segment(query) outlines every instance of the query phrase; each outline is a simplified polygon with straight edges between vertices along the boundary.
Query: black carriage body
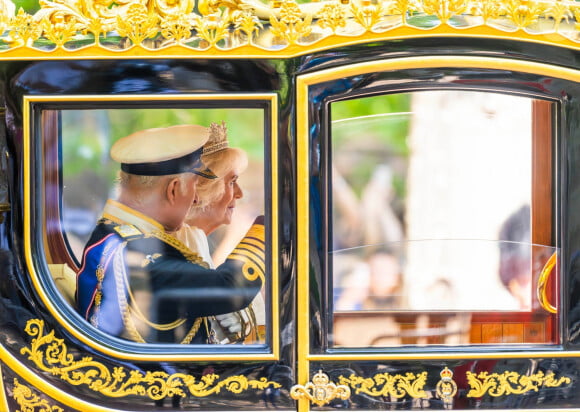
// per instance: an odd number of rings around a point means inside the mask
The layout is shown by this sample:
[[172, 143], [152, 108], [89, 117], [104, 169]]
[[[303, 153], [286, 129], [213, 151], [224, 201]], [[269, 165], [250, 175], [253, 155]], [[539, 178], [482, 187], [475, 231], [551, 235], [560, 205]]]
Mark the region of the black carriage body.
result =
[[[434, 36], [422, 38], [389, 40], [341, 47], [282, 58], [147, 58], [1, 61], [5, 120], [3, 130], [2, 201], [6, 208], [1, 228], [2, 265], [0, 326], [4, 407], [21, 411], [25, 405], [81, 410], [162, 410], [178, 397], [185, 409], [217, 410], [400, 409], [549, 409], [578, 408], [580, 274], [577, 269], [580, 246], [580, 173], [579, 81], [580, 55], [577, 49], [520, 40]], [[439, 90], [491, 92], [550, 102], [552, 158], [549, 170], [551, 215], [548, 230], [558, 253], [557, 290], [551, 293], [558, 306], [547, 342], [510, 344], [416, 345], [365, 347], [338, 346], [333, 342], [332, 247], [333, 242], [331, 105], [335, 102], [373, 96]], [[58, 214], [47, 220], [51, 201], [58, 212], [62, 207], [61, 188], [47, 193], [47, 158], [62, 159], [62, 141], [51, 147], [42, 144], [51, 113], [55, 116], [57, 135], [62, 133], [64, 110], [134, 109], [251, 108], [264, 111], [265, 210], [269, 225], [269, 268], [275, 267], [276, 279], [267, 295], [277, 303], [269, 318], [270, 334], [264, 345], [203, 346], [141, 344], [105, 336], [82, 319], [51, 284], [46, 255], [56, 253], [47, 242], [47, 223], [64, 224]], [[319, 370], [339, 388], [336, 397], [325, 396], [336, 388], [317, 386], [325, 394], [302, 396]], [[339, 395], [346, 386], [351, 396]], [[57, 183], [63, 172], [60, 168], [55, 176]]]

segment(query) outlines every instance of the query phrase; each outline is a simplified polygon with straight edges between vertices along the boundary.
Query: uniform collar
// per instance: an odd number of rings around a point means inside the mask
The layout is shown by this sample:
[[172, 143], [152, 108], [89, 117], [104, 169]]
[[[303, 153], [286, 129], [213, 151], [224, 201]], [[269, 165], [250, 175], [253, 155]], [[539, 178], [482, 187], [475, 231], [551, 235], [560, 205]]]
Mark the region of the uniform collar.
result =
[[103, 211], [103, 217], [111, 220], [116, 223], [123, 224], [128, 224], [136, 226], [141, 231], [144, 233], [150, 233], [156, 231], [164, 231], [164, 227], [159, 223], [153, 219], [132, 208], [112, 199], [108, 199]]

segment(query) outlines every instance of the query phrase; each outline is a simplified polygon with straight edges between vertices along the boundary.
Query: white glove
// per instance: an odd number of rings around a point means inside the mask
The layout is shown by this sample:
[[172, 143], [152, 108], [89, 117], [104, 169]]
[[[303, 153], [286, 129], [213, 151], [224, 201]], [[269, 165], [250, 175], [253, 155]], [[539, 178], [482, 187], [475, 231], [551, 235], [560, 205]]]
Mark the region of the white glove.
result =
[[215, 318], [221, 327], [226, 330], [230, 334], [234, 334], [238, 333], [242, 331], [242, 327], [240, 319], [235, 313], [226, 313], [228, 314], [216, 315]]

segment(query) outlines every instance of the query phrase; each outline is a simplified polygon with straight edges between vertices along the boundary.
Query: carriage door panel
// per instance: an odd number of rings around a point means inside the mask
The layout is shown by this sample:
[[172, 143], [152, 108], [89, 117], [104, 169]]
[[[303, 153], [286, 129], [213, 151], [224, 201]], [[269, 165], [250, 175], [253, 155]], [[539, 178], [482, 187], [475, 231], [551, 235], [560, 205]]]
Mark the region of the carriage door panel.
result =
[[[271, 69], [258, 62], [230, 62], [222, 74], [219, 64], [194, 64], [185, 60], [121, 61], [43, 62], [18, 65], [18, 73], [10, 79], [8, 129], [11, 154], [21, 169], [22, 192], [15, 196], [24, 219], [13, 222], [15, 248], [22, 251], [21, 260], [4, 258], [5, 265], [21, 282], [2, 304], [6, 314], [15, 313], [14, 326], [3, 331], [2, 359], [14, 373], [6, 373], [6, 385], [17, 393], [46, 393], [52, 403], [76, 410], [152, 410], [178, 406], [185, 409], [224, 410], [294, 408], [294, 402], [287, 393], [295, 377], [291, 358], [293, 340], [286, 340], [281, 354], [280, 319], [292, 319], [291, 297], [278, 297], [280, 256], [291, 262], [280, 243], [278, 227], [284, 223], [278, 215], [278, 95]], [[123, 248], [111, 258], [125, 333], [119, 336], [98, 328], [77, 311], [75, 299], [76, 276], [83, 263], [83, 248], [100, 216], [107, 199], [116, 197], [118, 165], [108, 155], [113, 142], [138, 130], [182, 124], [197, 124], [209, 127], [211, 123], [228, 136], [230, 145], [245, 150], [249, 164], [238, 178], [245, 196], [237, 200], [231, 221], [210, 235], [208, 242], [215, 266], [229, 257], [239, 262], [240, 272], [247, 280], [262, 278], [263, 288], [250, 305], [233, 313], [241, 326], [237, 331], [223, 329], [213, 340], [195, 341], [198, 332], [209, 336], [221, 326], [213, 316], [198, 317], [195, 321], [162, 322], [163, 302], [149, 286], [144, 270], [169, 250], [180, 250], [183, 262], [212, 267], [207, 256], [162, 231], [149, 233], [145, 238], [159, 238], [169, 246], [148, 255]], [[193, 304], [220, 299], [236, 300], [238, 296], [223, 296], [223, 289], [183, 287], [172, 290], [162, 298], [184, 303], [179, 316], [184, 320]], [[258, 215], [264, 215], [265, 234], [256, 230], [242, 246], [239, 242]], [[251, 67], [256, 83], [246, 80], [243, 74]], [[96, 269], [97, 280], [102, 281], [104, 263]], [[121, 231], [125, 244], [130, 242], [131, 231]], [[96, 287], [95, 302], [102, 298], [101, 288]], [[172, 332], [172, 340], [158, 338]], [[242, 79], [233, 79], [230, 73], [239, 73]], [[292, 270], [286, 262], [284, 271]]]
[[[294, 395], [303, 404], [370, 409], [381, 407], [462, 408], [508, 405], [517, 395], [529, 399], [532, 387], [522, 388], [522, 379], [544, 380], [546, 364], [528, 351], [552, 352], [561, 348], [559, 273], [560, 252], [555, 216], [558, 209], [556, 172], [559, 160], [554, 127], [560, 107], [556, 90], [531, 91], [535, 73], [509, 74], [490, 58], [483, 68], [468, 60], [449, 57], [422, 62], [413, 58], [356, 64], [299, 76], [297, 101], [305, 103], [298, 113], [298, 157], [299, 169], [299, 194], [309, 206], [298, 210], [299, 222], [308, 221], [308, 226], [299, 228], [299, 300], [309, 304], [308, 316], [299, 317], [299, 336], [310, 344], [302, 349]], [[554, 387], [570, 385], [570, 377], [552, 375]], [[511, 375], [519, 388], [510, 391], [504, 379]]]

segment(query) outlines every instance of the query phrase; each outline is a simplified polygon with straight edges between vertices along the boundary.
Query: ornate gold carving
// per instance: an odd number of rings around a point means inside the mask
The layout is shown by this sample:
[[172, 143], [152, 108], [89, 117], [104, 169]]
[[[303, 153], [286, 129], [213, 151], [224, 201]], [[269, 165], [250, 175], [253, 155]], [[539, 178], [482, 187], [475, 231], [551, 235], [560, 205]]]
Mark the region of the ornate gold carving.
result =
[[210, 46], [207, 47], [215, 47], [219, 41], [226, 39], [229, 32], [228, 28], [230, 24], [228, 12], [220, 11], [216, 13], [201, 17], [199, 16], [195, 18], [194, 26], [197, 31], [198, 37], [203, 40]]
[[147, 8], [143, 4], [137, 3], [132, 3], [127, 9], [126, 13], [117, 15], [117, 29], [120, 35], [129, 38], [134, 45], [139, 45], [146, 39], [156, 36], [159, 30], [157, 24], [159, 17], [148, 12]]
[[[241, 49], [240, 54], [262, 56], [274, 52], [284, 56], [284, 50], [295, 51], [298, 46], [306, 52], [308, 47], [318, 48], [320, 40], [326, 40], [324, 48], [407, 35], [428, 35], [428, 30], [438, 30], [438, 34], [461, 35], [468, 29], [484, 36], [522, 37], [527, 40], [536, 35], [539, 41], [575, 45], [580, 43], [580, 27], [575, 23], [580, 20], [580, 6], [565, 0], [359, 0], [329, 0], [299, 4], [294, 0], [274, 1], [268, 4], [261, 0], [196, 0], [166, 0], [40, 0], [41, 9], [33, 16], [15, 8], [11, 0], [3, 0], [0, 4], [0, 31], [0, 39], [6, 44], [0, 51], [1, 55], [22, 47], [47, 53], [61, 49], [73, 54], [98, 55], [110, 50], [121, 56], [125, 50], [133, 57], [136, 51], [127, 44], [143, 47], [137, 52], [144, 55], [170, 48], [168, 54], [183, 55], [187, 53], [211, 55]], [[420, 18], [434, 15], [443, 26], [432, 18]]]
[[37, 395], [27, 386], [19, 382], [17, 378], [14, 378], [13, 397], [18, 404], [21, 412], [63, 412], [63, 408], [56, 406], [51, 406], [47, 399], [42, 399]]
[[322, 9], [319, 14], [318, 25], [322, 28], [330, 28], [334, 34], [337, 30], [339, 28], [345, 27], [347, 22], [346, 13], [342, 4], [338, 3], [331, 3], [325, 5]]
[[274, 15], [270, 16], [271, 32], [275, 37], [286, 41], [290, 44], [296, 44], [300, 38], [310, 34], [311, 30], [312, 15], [307, 15], [303, 20], [301, 11], [296, 2], [290, 1], [284, 1], [281, 5], [279, 13], [280, 17], [279, 19]]
[[546, 17], [553, 18], [555, 23], [554, 30], [558, 32], [561, 22], [564, 21], [569, 22], [569, 19], [573, 17], [573, 14], [568, 5], [567, 5], [563, 1], [559, 0], [549, 5], [546, 11]]
[[365, 30], [370, 31], [374, 25], [378, 23], [384, 11], [380, 3], [378, 4], [372, 4], [370, 0], [362, 0], [360, 6], [355, 3], [352, 3], [351, 8], [352, 13], [355, 21], [362, 26]]
[[389, 12], [400, 16], [403, 24], [407, 23], [407, 14], [415, 12], [420, 10], [420, 3], [416, 0], [393, 0], [390, 5]]
[[234, 16], [235, 29], [235, 33], [239, 36], [242, 32], [246, 39], [246, 44], [252, 44], [255, 36], [259, 34], [260, 30], [264, 28], [264, 27], [257, 17], [249, 11], [242, 11]]
[[423, 0], [423, 11], [428, 14], [433, 15], [439, 18], [442, 23], [447, 23], [451, 17], [461, 15], [467, 8], [467, 4], [466, 0]]
[[297, 400], [305, 398], [319, 406], [322, 406], [337, 398], [344, 400], [349, 399], [351, 392], [349, 387], [345, 385], [337, 385], [331, 382], [330, 381], [328, 375], [319, 370], [313, 377], [311, 382], [306, 383], [304, 386], [300, 385], [295, 385], [291, 388], [290, 395], [293, 399]]
[[440, 373], [441, 380], [437, 383], [436, 388], [436, 393], [443, 401], [446, 406], [452, 404], [454, 395], [457, 393], [457, 385], [453, 379], [453, 372], [446, 366]]
[[540, 372], [530, 375], [521, 375], [516, 372], [507, 371], [501, 374], [495, 373], [481, 372], [477, 374], [470, 372], [466, 372], [468, 383], [471, 388], [466, 397], [480, 397], [486, 394], [495, 397], [512, 394], [522, 394], [532, 390], [537, 391], [540, 386], [551, 387], [557, 387], [562, 385], [571, 383], [571, 378], [564, 376], [556, 379], [553, 372], [546, 374]]
[[33, 17], [20, 8], [17, 15], [12, 20], [9, 29], [15, 45], [19, 45], [32, 46], [32, 43], [39, 38], [42, 33], [43, 28], [35, 21]]
[[233, 393], [242, 393], [250, 388], [263, 390], [269, 387], [278, 388], [282, 386], [278, 383], [262, 378], [258, 380], [248, 378], [242, 375], [230, 376], [220, 381], [217, 374], [208, 374], [203, 376], [198, 380], [193, 376], [180, 373], [169, 374], [162, 371], [149, 371], [145, 373], [138, 370], [129, 370], [124, 367], [114, 367], [112, 371], [105, 365], [88, 356], [78, 360], [69, 351], [63, 340], [55, 337], [54, 331], [44, 334], [44, 321], [37, 319], [28, 320], [25, 330], [33, 338], [30, 347], [21, 348], [21, 354], [27, 354], [29, 359], [41, 370], [49, 373], [72, 385], [85, 385], [90, 389], [105, 396], [117, 398], [132, 395], [141, 395], [156, 400], [175, 395], [185, 396], [187, 391], [194, 397], [204, 397], [218, 393], [224, 389]]
[[372, 378], [364, 378], [353, 374], [348, 377], [339, 376], [339, 383], [349, 386], [357, 394], [363, 393], [374, 397], [383, 396], [390, 396], [396, 398], [401, 398], [405, 396], [409, 396], [413, 398], [423, 398], [428, 396], [423, 389], [427, 378], [427, 372], [422, 372], [419, 374], [408, 372], [404, 374], [398, 374], [392, 375], [388, 373], [375, 374]]
[[498, 19], [505, 11], [500, 0], [479, 0], [471, 3], [471, 9], [470, 13], [475, 16], [481, 16], [485, 25], [488, 21], [492, 19]]
[[79, 27], [74, 16], [66, 16], [65, 13], [59, 11], [53, 14], [51, 18], [45, 17], [42, 21], [43, 35], [58, 47], [63, 47], [65, 43], [73, 39], [78, 31]]
[[536, 22], [540, 16], [546, 9], [545, 5], [539, 2], [534, 2], [527, 0], [508, 0], [505, 5], [506, 14], [515, 25], [520, 29], [527, 27]]
[[169, 41], [173, 41], [179, 44], [183, 43], [187, 40], [191, 38], [191, 31], [193, 26], [188, 17], [184, 15], [172, 15], [163, 19], [160, 27], [162, 36]]

